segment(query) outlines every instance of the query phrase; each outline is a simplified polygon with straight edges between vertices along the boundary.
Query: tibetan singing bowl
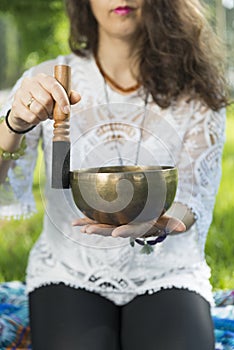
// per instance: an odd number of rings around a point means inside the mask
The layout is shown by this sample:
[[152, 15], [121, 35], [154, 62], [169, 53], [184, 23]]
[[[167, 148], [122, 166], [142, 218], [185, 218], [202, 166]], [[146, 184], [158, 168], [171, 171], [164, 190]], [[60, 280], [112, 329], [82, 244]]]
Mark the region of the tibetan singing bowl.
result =
[[169, 166], [112, 166], [107, 167], [84, 169], [70, 172], [70, 183], [74, 200], [76, 205], [82, 213], [88, 217], [101, 223], [119, 225], [123, 224], [148, 221], [157, 218], [169, 209], [174, 199], [177, 186], [177, 168]]

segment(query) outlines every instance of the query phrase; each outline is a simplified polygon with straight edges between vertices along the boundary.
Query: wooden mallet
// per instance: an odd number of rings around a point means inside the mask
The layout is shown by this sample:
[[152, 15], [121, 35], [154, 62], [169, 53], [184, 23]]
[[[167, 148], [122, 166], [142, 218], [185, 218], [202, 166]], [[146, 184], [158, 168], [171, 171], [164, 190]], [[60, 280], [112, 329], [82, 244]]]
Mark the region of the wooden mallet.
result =
[[[62, 111], [57, 103], [55, 103], [53, 114], [54, 124], [54, 131], [52, 153], [52, 188], [58, 189], [69, 188], [70, 186], [69, 174], [70, 170], [70, 138], [69, 131], [70, 125], [69, 120], [70, 114], [66, 114]], [[70, 97], [71, 81], [71, 70], [70, 66], [64, 65], [56, 65], [54, 68], [54, 76], [56, 79], [63, 87], [67, 93], [68, 97]]]

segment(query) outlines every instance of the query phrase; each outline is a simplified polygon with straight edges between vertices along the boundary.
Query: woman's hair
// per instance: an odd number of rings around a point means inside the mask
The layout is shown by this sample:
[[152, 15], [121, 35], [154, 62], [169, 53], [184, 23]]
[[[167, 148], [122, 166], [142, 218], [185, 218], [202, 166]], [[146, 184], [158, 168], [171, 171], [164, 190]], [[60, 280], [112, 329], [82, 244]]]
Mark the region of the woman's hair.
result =
[[[226, 85], [223, 69], [222, 47], [217, 37], [206, 18], [203, 7], [199, 0], [144, 0], [142, 12], [142, 30], [139, 53], [140, 73], [139, 82], [151, 93], [154, 100], [158, 105], [164, 108], [169, 106], [173, 100], [178, 98], [182, 93], [201, 100], [213, 110], [217, 110], [223, 106], [227, 105], [227, 96]], [[79, 56], [86, 56], [91, 53], [96, 54], [98, 43], [98, 27], [97, 22], [91, 11], [89, 0], [65, 0], [70, 21], [70, 34], [69, 43], [72, 51]]]

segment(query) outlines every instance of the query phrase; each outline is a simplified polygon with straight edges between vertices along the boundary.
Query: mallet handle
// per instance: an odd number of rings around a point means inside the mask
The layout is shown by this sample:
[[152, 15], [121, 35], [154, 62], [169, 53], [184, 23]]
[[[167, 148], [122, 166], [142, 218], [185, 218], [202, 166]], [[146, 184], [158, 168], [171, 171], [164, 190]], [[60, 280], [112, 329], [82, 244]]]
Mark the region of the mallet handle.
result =
[[[58, 104], [59, 103], [55, 103], [53, 114], [54, 124], [54, 134], [53, 141], [65, 141], [70, 142], [69, 131], [69, 120], [70, 114], [65, 114], [60, 108]], [[71, 82], [71, 67], [66, 65], [56, 65], [54, 68], [54, 76], [56, 79], [63, 87], [67, 93], [68, 97], [70, 96]]]

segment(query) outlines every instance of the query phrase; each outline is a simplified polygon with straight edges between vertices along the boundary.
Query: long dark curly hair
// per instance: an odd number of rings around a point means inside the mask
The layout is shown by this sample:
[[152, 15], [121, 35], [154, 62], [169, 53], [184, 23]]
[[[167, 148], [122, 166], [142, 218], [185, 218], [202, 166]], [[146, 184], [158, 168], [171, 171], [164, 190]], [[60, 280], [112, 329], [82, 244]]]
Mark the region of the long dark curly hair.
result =
[[[223, 66], [224, 60], [222, 56], [223, 51], [216, 35], [205, 16], [205, 8], [199, 0], [144, 0], [142, 11], [142, 24], [141, 43], [138, 54], [140, 65], [140, 75], [138, 79], [145, 89], [151, 93], [155, 102], [164, 109], [173, 101], [183, 94], [200, 99], [213, 110], [217, 110], [228, 104], [227, 87]], [[92, 13], [89, 0], [65, 0], [68, 16], [70, 20], [70, 33], [69, 42], [71, 50], [79, 56], [87, 56], [91, 53], [96, 55], [98, 44], [98, 24]]]

